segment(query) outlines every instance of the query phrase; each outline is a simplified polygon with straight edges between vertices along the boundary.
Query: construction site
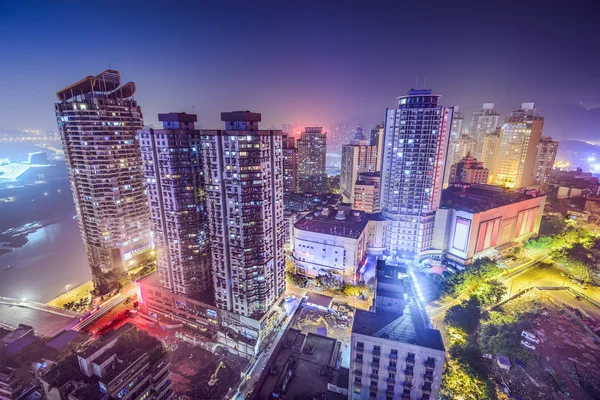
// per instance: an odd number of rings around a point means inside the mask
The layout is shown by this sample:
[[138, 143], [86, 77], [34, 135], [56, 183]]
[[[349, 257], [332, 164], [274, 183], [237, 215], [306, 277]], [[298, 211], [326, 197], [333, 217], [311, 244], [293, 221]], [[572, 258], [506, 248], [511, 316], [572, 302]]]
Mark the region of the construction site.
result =
[[[600, 339], [599, 335], [600, 309], [594, 301], [581, 293], [568, 289], [560, 289], [554, 288], [546, 290], [533, 288], [499, 306], [494, 311], [501, 314], [500, 320], [509, 321], [517, 326], [526, 326], [528, 331], [513, 332], [520, 336], [504, 349], [507, 355], [497, 354], [497, 362], [492, 361], [492, 376], [506, 394], [513, 398], [532, 399], [600, 399]], [[501, 343], [503, 339], [498, 336], [489, 338], [489, 342]], [[503, 342], [509, 344], [510, 339]]]

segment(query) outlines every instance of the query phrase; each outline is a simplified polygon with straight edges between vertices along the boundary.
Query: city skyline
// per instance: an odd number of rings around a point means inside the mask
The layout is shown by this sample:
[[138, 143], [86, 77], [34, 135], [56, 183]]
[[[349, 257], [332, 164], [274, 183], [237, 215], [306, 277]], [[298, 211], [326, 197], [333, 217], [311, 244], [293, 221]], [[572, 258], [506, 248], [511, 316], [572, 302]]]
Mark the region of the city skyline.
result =
[[[449, 5], [438, 6], [430, 17], [433, 23], [428, 31], [415, 36], [409, 50], [417, 56], [414, 62], [400, 62], [402, 54], [388, 51], [393, 42], [394, 33], [400, 25], [403, 30], [417, 30], [419, 22], [411, 16], [420, 14], [422, 6], [413, 4], [372, 10], [352, 6], [291, 7], [280, 5], [258, 11], [239, 6], [234, 10], [180, 3], [182, 7], [156, 9], [125, 6], [112, 16], [86, 5], [29, 8], [22, 4], [10, 6], [0, 19], [4, 48], [12, 55], [12, 62], [3, 66], [4, 74], [13, 77], [0, 83], [3, 92], [17, 94], [0, 100], [0, 128], [54, 130], [52, 114], [41, 111], [56, 88], [67, 86], [80, 70], [102, 70], [110, 65], [139, 84], [136, 99], [146, 112], [148, 125], [160, 126], [156, 117], [160, 112], [175, 111], [196, 112], [201, 126], [215, 126], [219, 122], [215, 117], [221, 110], [258, 109], [268, 116], [265, 126], [279, 128], [283, 123], [298, 122], [328, 126], [340, 122], [375, 124], [383, 121], [385, 108], [394, 106], [394, 99], [410, 87], [430, 88], [444, 96], [444, 105], [459, 105], [467, 118], [485, 102], [494, 102], [503, 117], [523, 102], [536, 102], [541, 112], [547, 116], [546, 134], [558, 140], [569, 138], [592, 139], [596, 131], [589, 121], [598, 119], [596, 111], [574, 110], [585, 116], [566, 134], [562, 117], [548, 109], [558, 105], [589, 108], [600, 105], [600, 99], [594, 89], [600, 83], [591, 66], [597, 64], [597, 44], [593, 39], [593, 21], [588, 10], [574, 6], [567, 10], [570, 18], [559, 17], [532, 4], [521, 5], [517, 16], [509, 5], [499, 9], [480, 4], [477, 13]], [[69, 27], [53, 24], [57, 18], [79, 20], [84, 16], [91, 26], [110, 19], [114, 25], [127, 25], [132, 34], [124, 41], [119, 32], [97, 27], [97, 52], [78, 52], [78, 65], [64, 63], [64, 57], [74, 55], [71, 49], [86, 44], [85, 35], [69, 34]], [[443, 49], [434, 54], [426, 49], [427, 40], [450, 34], [455, 51]], [[59, 58], [50, 42], [55, 35], [69, 35], [75, 45], [62, 49]], [[465, 26], [485, 14], [491, 23], [479, 27], [476, 36]], [[508, 17], [512, 18], [513, 34], [507, 35], [494, 27]], [[172, 54], [167, 62], [153, 56], [159, 48], [169, 48]], [[172, 30], [160, 20], [175, 20], [186, 29]], [[247, 18], [258, 22], [250, 29], [242, 22]], [[229, 54], [238, 54], [242, 62], [229, 62]], [[234, 98], [228, 94], [230, 88], [240, 89]], [[385, 62], [373, 62], [385, 52]], [[36, 44], [25, 47], [34, 36]], [[145, 58], [153, 63], [140, 63]]]

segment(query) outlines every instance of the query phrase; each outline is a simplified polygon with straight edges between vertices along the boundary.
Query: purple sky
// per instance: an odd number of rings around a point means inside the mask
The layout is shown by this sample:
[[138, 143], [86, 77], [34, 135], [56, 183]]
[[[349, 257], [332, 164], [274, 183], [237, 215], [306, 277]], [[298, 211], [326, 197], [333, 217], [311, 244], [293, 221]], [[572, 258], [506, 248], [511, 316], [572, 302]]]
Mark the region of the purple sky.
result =
[[[550, 9], [548, 1], [395, 1], [387, 3], [375, 2], [239, 2], [169, 2], [157, 8], [150, 2], [35, 2], [19, 1], [3, 4], [0, 19], [0, 127], [15, 129], [55, 129], [53, 110], [56, 91], [88, 75], [97, 74], [109, 66], [121, 71], [122, 80], [137, 82], [137, 97], [148, 124], [155, 123], [159, 112], [196, 110], [202, 127], [220, 127], [220, 111], [247, 109], [263, 113], [264, 127], [284, 123], [315, 123], [327, 125], [339, 122], [371, 124], [383, 119], [385, 108], [395, 105], [395, 98], [415, 85], [415, 79], [443, 96], [443, 105], [459, 105], [468, 115], [484, 102], [496, 102], [500, 111], [507, 112], [527, 101], [535, 101], [546, 117], [547, 133], [559, 139], [600, 137], [600, 114], [577, 109], [578, 103], [600, 105], [600, 35], [598, 6], [591, 2], [587, 8], [578, 5], [586, 2], [563, 3], [563, 9]], [[581, 125], [569, 129], [570, 105], [582, 119]]]

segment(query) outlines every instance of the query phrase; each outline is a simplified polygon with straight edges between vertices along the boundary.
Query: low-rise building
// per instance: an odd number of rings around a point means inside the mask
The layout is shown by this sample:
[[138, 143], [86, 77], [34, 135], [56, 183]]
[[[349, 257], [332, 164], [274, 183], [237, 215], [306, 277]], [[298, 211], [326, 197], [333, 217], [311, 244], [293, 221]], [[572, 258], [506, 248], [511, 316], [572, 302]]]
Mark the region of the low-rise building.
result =
[[459, 183], [461, 184], [466, 183], [487, 184], [489, 172], [487, 168], [484, 167], [483, 163], [474, 158], [469, 151], [469, 153], [459, 161], [450, 167], [449, 185]]
[[127, 323], [118, 329], [109, 333], [94, 341], [81, 352], [69, 355], [40, 377], [46, 392], [47, 398], [66, 400], [154, 399], [165, 400], [173, 398], [173, 393], [169, 370], [170, 364], [167, 351], [159, 340], [136, 328], [133, 324]]
[[259, 386], [249, 398], [259, 400], [279, 399], [284, 400], [309, 399], [348, 400], [348, 389], [349, 369], [339, 367], [341, 356], [342, 343], [333, 338], [310, 333], [304, 334], [295, 329], [288, 329], [285, 333], [273, 354], [259, 380]]
[[583, 172], [581, 168], [576, 169], [578, 170], [568, 171], [552, 170], [549, 176], [549, 184], [553, 189], [556, 192], [557, 198], [576, 198], [592, 196], [597, 196], [600, 192], [600, 179], [596, 177], [595, 178], [591, 172]]
[[[350, 385], [349, 398], [353, 400], [430, 399], [438, 399], [445, 357], [445, 349], [440, 332], [432, 328], [410, 286], [406, 272], [401, 268], [380, 263], [374, 311], [356, 310], [351, 336]], [[405, 297], [412, 297], [411, 305], [405, 304]]]
[[442, 195], [442, 204], [436, 215], [434, 231], [434, 247], [442, 251], [448, 261], [461, 265], [468, 265], [477, 258], [486, 256], [493, 257], [501, 254], [516, 244], [527, 240], [538, 233], [546, 198], [536, 192], [512, 191], [499, 187], [487, 185], [471, 185], [467, 187], [452, 187], [445, 190]]
[[355, 283], [357, 279], [357, 269], [368, 253], [375, 254], [383, 254], [385, 247], [385, 231], [386, 221], [378, 214], [368, 214], [363, 211], [352, 210], [346, 206], [341, 206], [337, 208], [328, 207], [316, 212], [307, 214], [294, 225], [294, 240], [293, 255], [298, 273], [310, 277], [315, 277], [321, 275], [332, 275], [344, 281]]
[[354, 192], [354, 198], [353, 209], [364, 211], [368, 213], [376, 213], [381, 212], [380, 193], [380, 179], [381, 181], [380, 173], [376, 172], [372, 173], [362, 173], [358, 175], [358, 179], [355, 183]]

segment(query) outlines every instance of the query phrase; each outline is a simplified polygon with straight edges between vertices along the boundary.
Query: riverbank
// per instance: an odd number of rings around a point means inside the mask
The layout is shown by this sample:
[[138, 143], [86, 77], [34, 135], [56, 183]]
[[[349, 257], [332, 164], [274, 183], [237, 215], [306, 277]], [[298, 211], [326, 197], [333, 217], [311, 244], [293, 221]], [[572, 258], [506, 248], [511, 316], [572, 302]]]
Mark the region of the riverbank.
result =
[[77, 303], [83, 298], [91, 296], [90, 292], [91, 293], [94, 289], [93, 281], [89, 280], [78, 286], [72, 288], [68, 287], [66, 292], [61, 294], [57, 297], [49, 301], [47, 305], [60, 308], [64, 308], [65, 304], [72, 302]]

